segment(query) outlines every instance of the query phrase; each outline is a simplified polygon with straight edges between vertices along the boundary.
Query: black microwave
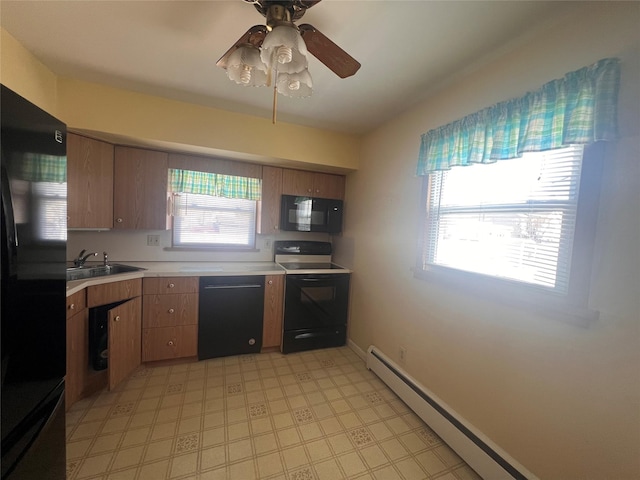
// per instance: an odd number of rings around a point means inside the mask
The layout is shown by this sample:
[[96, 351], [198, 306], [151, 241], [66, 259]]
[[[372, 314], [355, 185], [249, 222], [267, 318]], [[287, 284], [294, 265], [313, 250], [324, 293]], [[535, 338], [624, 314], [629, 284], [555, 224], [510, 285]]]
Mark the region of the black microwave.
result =
[[340, 233], [342, 228], [343, 200], [318, 198], [304, 196], [282, 195], [281, 204], [280, 227], [282, 231], [316, 232], [333, 233]]

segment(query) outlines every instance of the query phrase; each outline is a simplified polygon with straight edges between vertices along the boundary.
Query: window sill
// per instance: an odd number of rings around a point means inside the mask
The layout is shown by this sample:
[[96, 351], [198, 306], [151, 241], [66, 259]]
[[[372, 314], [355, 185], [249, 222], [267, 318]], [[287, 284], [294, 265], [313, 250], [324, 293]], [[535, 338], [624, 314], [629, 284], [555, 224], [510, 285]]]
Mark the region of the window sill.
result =
[[580, 305], [571, 304], [567, 298], [541, 291], [513, 281], [497, 279], [489, 276], [442, 267], [435, 267], [429, 270], [413, 269], [415, 278], [439, 284], [446, 287], [450, 287], [456, 291], [524, 310], [573, 325], [586, 328], [599, 319], [599, 312]]
[[261, 250], [254, 247], [228, 247], [216, 246], [208, 247], [204, 246], [190, 247], [181, 247], [173, 246], [163, 248], [164, 251], [189, 252], [244, 252], [248, 253], [257, 252]]

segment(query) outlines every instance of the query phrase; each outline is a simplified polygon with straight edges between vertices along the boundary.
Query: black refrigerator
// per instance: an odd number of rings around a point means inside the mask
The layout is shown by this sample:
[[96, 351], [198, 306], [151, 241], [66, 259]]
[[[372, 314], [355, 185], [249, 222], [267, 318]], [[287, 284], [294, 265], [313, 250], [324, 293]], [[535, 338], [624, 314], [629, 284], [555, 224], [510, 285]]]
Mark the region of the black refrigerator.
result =
[[66, 473], [64, 403], [64, 379], [66, 365], [66, 125], [9, 89], [2, 85], [0, 100], [1, 132], [0, 142], [2, 191], [1, 324], [1, 478], [16, 480], [64, 479]]

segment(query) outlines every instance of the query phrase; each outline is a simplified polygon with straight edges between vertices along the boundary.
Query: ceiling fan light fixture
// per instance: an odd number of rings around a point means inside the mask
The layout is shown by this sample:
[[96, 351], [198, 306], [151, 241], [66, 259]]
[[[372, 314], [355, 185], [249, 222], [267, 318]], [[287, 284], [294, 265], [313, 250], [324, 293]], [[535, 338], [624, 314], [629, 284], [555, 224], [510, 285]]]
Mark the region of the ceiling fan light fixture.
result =
[[233, 81], [241, 85], [248, 86], [267, 86], [267, 68], [261, 60], [259, 49], [253, 45], [247, 44], [238, 47], [230, 56], [228, 61], [227, 70], [228, 77]]
[[313, 90], [312, 79], [308, 69], [304, 69], [302, 72], [290, 73], [278, 73], [277, 84], [277, 90], [279, 94], [294, 98], [303, 98], [311, 96]]
[[267, 34], [262, 44], [260, 55], [263, 63], [269, 68], [276, 68], [278, 72], [291, 73], [299, 72], [307, 68], [308, 63], [307, 56], [308, 52], [305, 43], [296, 27], [292, 24], [277, 25]]

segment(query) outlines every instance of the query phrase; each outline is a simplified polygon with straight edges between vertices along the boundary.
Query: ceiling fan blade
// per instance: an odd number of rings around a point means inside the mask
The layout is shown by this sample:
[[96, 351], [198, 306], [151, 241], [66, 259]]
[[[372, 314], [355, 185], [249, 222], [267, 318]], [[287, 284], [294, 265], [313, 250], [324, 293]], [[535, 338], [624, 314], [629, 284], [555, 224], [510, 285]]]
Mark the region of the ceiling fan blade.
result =
[[341, 78], [346, 78], [355, 74], [362, 65], [310, 24], [303, 24], [299, 26], [299, 30], [309, 52], [313, 54], [319, 60], [337, 75]]
[[227, 67], [227, 61], [230, 55], [240, 46], [244, 44], [249, 44], [260, 47], [267, 33], [267, 28], [263, 25], [255, 25], [242, 35], [228, 51], [216, 62], [216, 66], [226, 69]]
[[315, 5], [321, 1], [322, 0], [300, 0], [297, 2], [301, 5], [300, 6], [306, 9], [313, 7]]

